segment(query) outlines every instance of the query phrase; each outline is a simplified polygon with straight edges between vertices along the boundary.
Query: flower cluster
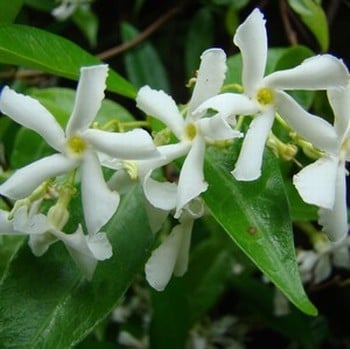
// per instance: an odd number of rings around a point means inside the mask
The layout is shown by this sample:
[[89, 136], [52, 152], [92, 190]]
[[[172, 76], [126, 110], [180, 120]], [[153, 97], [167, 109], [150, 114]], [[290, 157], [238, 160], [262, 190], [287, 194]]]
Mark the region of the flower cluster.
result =
[[[9, 87], [4, 88], [0, 97], [0, 110], [16, 122], [38, 133], [57, 153], [34, 162], [18, 170], [0, 186], [0, 194], [16, 202], [11, 212], [0, 211], [0, 232], [12, 234], [30, 234], [29, 244], [34, 254], [42, 255], [54, 241], [61, 240], [87, 277], [91, 278], [98, 261], [111, 257], [112, 249], [106, 235], [101, 230], [117, 210], [121, 193], [125, 192], [132, 181], [139, 180], [147, 200], [150, 228], [157, 232], [170, 212], [180, 222], [153, 252], [145, 267], [147, 281], [158, 290], [164, 289], [172, 274], [183, 275], [187, 269], [192, 227], [195, 220], [202, 216], [204, 208], [200, 196], [209, 187], [204, 177], [203, 168], [206, 145], [244, 137], [242, 147], [232, 173], [232, 180], [252, 181], [260, 178], [264, 149], [277, 113], [291, 129], [321, 152], [321, 158], [298, 173], [294, 178], [294, 183], [301, 196], [306, 202], [319, 206], [320, 223], [331, 240], [338, 241], [344, 239], [348, 229], [346, 205], [345, 161], [349, 160], [349, 121], [348, 106], [350, 99], [349, 73], [342, 61], [328, 54], [320, 55], [308, 59], [294, 68], [275, 72], [265, 76], [268, 47], [264, 16], [256, 8], [236, 31], [234, 42], [240, 50], [243, 62], [242, 77], [243, 93], [221, 93], [227, 68], [225, 52], [217, 47], [203, 52], [191, 99], [184, 110], [180, 110], [173, 98], [164, 92], [145, 86], [138, 91], [136, 102], [138, 108], [164, 124], [168, 133], [172, 135], [171, 142], [160, 144], [141, 128], [122, 133], [105, 131], [92, 126], [103, 99], [108, 67], [104, 65], [82, 67], [74, 108], [64, 130], [60, 126], [52, 114], [35, 99], [17, 93]], [[288, 90], [326, 90], [335, 115], [334, 125], [305, 110], [288, 94]], [[80, 173], [82, 205], [87, 235], [80, 224], [74, 233], [67, 234], [63, 231], [70, 216], [68, 206], [74, 194], [77, 169]], [[177, 183], [155, 180], [154, 171], [180, 158], [184, 158]], [[240, 131], [236, 121], [237, 116], [253, 117], [246, 135]], [[48, 197], [57, 201], [44, 215], [41, 203]], [[106, 184], [102, 167], [112, 168], [115, 172]]]

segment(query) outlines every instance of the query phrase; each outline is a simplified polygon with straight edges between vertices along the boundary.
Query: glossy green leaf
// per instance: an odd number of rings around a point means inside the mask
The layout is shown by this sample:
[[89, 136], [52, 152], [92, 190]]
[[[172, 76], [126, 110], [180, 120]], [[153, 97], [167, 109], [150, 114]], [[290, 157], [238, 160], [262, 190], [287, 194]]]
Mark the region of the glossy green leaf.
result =
[[266, 151], [262, 175], [258, 180], [250, 182], [237, 182], [230, 174], [239, 149], [239, 141], [234, 146], [234, 151], [225, 153], [212, 149], [207, 155], [205, 168], [206, 178], [209, 184], [209, 189], [203, 196], [213, 216], [222, 226], [233, 240], [287, 297], [299, 308], [306, 313], [315, 315], [317, 311], [306, 295], [301, 282], [296, 262], [291, 221], [287, 199], [282, 178], [279, 171], [277, 160], [270, 152]]
[[[0, 284], [0, 345], [2, 349], [14, 348], [18, 349], [37, 348], [63, 349], [70, 348], [81, 340], [112, 311], [136, 274], [145, 262], [153, 241], [153, 236], [150, 232], [139, 188], [134, 188], [122, 201], [118, 211], [104, 229], [108, 234], [113, 247], [113, 256], [110, 260], [99, 262], [92, 281], [86, 281], [76, 267], [61, 243], [51, 246], [48, 252], [42, 257], [38, 258], [33, 255], [27, 246], [23, 246], [7, 270]], [[74, 214], [74, 222], [71, 226], [72, 230], [81, 219], [78, 206], [71, 210]]]
[[190, 78], [195, 76], [195, 72], [199, 67], [200, 61], [200, 57], [203, 51], [211, 47], [213, 43], [214, 28], [214, 24], [213, 19], [211, 12], [208, 8], [203, 7], [194, 15], [192, 20], [190, 21], [190, 25], [186, 40], [185, 53], [185, 64], [187, 77]]
[[12, 1], [6, 0], [2, 0], [4, 1], [0, 1], [0, 23], [12, 23], [21, 9], [23, 5], [24, 0], [10, 0]]
[[[163, 90], [169, 93], [169, 85], [166, 71], [160, 58], [157, 51], [155, 49], [149, 42], [145, 42], [129, 50], [124, 55], [124, 61], [128, 77], [135, 86], [139, 88], [146, 84], [154, 88]], [[124, 42], [130, 41], [138, 35], [138, 31], [133, 26], [126, 22], [121, 23], [121, 34]]]
[[[53, 74], [75, 80], [79, 79], [79, 71], [81, 66], [100, 64], [100, 60], [82, 49], [72, 42], [56, 35], [39, 29], [22, 25], [0, 25], [0, 62], [10, 64], [23, 66], [34, 69], [38, 69]], [[136, 92], [133, 86], [127, 81], [114, 71], [110, 69], [107, 81], [107, 88], [112, 91], [131, 98], [135, 97]]]
[[313, 0], [288, 0], [288, 2], [291, 7], [300, 17], [303, 22], [313, 34], [317, 40], [323, 52], [327, 52], [329, 45], [329, 31], [327, 18], [325, 13], [321, 5], [317, 3]]

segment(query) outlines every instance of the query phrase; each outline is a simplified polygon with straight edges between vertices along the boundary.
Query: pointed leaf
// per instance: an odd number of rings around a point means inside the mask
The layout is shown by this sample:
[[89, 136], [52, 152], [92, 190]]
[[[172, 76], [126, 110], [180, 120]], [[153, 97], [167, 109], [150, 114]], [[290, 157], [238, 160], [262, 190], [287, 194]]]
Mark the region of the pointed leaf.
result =
[[[113, 247], [113, 257], [109, 260], [99, 262], [93, 278], [91, 282], [86, 281], [71, 259], [61, 243], [55, 245], [42, 257], [38, 258], [33, 255], [27, 246], [23, 246], [7, 270], [0, 284], [0, 348], [33, 348], [68, 349], [80, 341], [99, 323], [112, 311], [140, 268], [145, 262], [153, 241], [153, 237], [148, 226], [146, 214], [143, 207], [143, 199], [138, 188], [134, 188], [123, 200], [116, 215], [111, 220], [104, 229], [107, 233]], [[81, 219], [81, 212], [77, 215], [78, 206], [72, 208], [75, 224], [72, 230]]]
[[[38, 69], [53, 74], [78, 81], [80, 67], [90, 65], [101, 64], [100, 60], [82, 49], [72, 42], [64, 38], [48, 32], [35, 28], [23, 25], [0, 25], [0, 62], [10, 64], [19, 65], [34, 69]], [[112, 91], [131, 98], [135, 97], [136, 92], [133, 86], [118, 74], [110, 69], [107, 81], [107, 88]]]
[[[291, 221], [287, 199], [276, 159], [271, 153], [267, 152], [265, 157], [262, 176], [258, 180], [251, 182], [239, 182], [234, 180], [230, 173], [236, 157], [230, 153], [224, 154], [213, 149], [206, 158], [206, 178], [209, 184], [209, 189], [203, 196], [212, 214], [236, 243], [285, 295], [299, 308], [306, 313], [315, 315], [317, 311], [306, 295], [301, 282], [295, 258]], [[238, 141], [234, 146], [235, 153], [239, 148]]]
[[325, 13], [321, 5], [316, 3], [314, 0], [287, 0], [292, 9], [299, 15], [301, 19], [308, 28], [313, 34], [316, 38], [323, 52], [327, 52], [329, 45], [329, 31], [327, 18]]
[[12, 1], [1, 1], [0, 4], [0, 23], [12, 23], [15, 19], [20, 10], [21, 10], [24, 0], [14, 0]]

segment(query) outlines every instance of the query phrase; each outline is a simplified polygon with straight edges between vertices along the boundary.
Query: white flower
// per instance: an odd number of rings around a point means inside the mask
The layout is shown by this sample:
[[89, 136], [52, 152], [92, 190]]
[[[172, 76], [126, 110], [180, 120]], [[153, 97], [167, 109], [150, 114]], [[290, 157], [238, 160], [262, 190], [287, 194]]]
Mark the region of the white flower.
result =
[[99, 109], [104, 96], [105, 83], [108, 69], [107, 64], [82, 68], [73, 111], [70, 117], [65, 130], [62, 129], [52, 114], [37, 101], [30, 97], [19, 94], [7, 87], [3, 89], [0, 98], [0, 110], [18, 123], [36, 132], [43, 137], [50, 146], [59, 153], [41, 159], [18, 170], [4, 183], [0, 187], [0, 194], [15, 200], [25, 198], [46, 179], [64, 174], [80, 166], [82, 179], [81, 184], [84, 216], [89, 234], [97, 233], [100, 229], [111, 217], [117, 209], [119, 201], [119, 194], [110, 190], [105, 183], [96, 152], [101, 152], [122, 159], [136, 159], [153, 157], [159, 154], [154, 145], [152, 139], [146, 131], [139, 129], [124, 133], [112, 133], [89, 128]]
[[[202, 54], [201, 62], [195, 87], [190, 101], [185, 119], [181, 114], [174, 100], [168, 95], [162, 91], [154, 90], [147, 86], [140, 89], [136, 98], [137, 106], [146, 113], [158, 119], [168, 126], [180, 142], [177, 146], [182, 155], [187, 154], [180, 173], [177, 192], [175, 217], [179, 217], [184, 206], [208, 188], [204, 178], [203, 167], [206, 139], [217, 140], [227, 140], [242, 136], [240, 132], [233, 130], [226, 119], [219, 114], [212, 117], [203, 117], [204, 112], [209, 108], [199, 106], [209, 98], [219, 93], [225, 77], [226, 67], [226, 55], [221, 49], [209, 49]], [[230, 114], [250, 113], [254, 110], [251, 102], [244, 96], [237, 95], [235, 112]], [[148, 200], [156, 207], [163, 209], [171, 207], [173, 203], [166, 203], [166, 197], [160, 188], [157, 196], [149, 195]], [[156, 193], [155, 180], [152, 184], [152, 192]], [[145, 189], [146, 195], [151, 192]], [[145, 183], [146, 188], [150, 183]], [[163, 199], [158, 202], [157, 198]]]
[[297, 257], [299, 268], [303, 282], [307, 282], [312, 281], [317, 284], [323, 281], [329, 277], [332, 271], [332, 265], [342, 268], [350, 270], [350, 255], [349, 251], [350, 241], [350, 237], [346, 237], [346, 238], [335, 243], [328, 241], [319, 241], [314, 245], [314, 250], [306, 251], [303, 250], [298, 252]]
[[[261, 166], [265, 144], [274, 120], [275, 112], [278, 112], [297, 133], [310, 141], [317, 147], [321, 144], [327, 144], [328, 149], [335, 149], [335, 135], [329, 124], [324, 120], [307, 112], [290, 96], [282, 90], [321, 90], [346, 84], [347, 80], [346, 68], [340, 60], [330, 55], [320, 55], [306, 60], [295, 68], [276, 72], [264, 77], [267, 57], [267, 36], [263, 14], [256, 8], [239, 27], [234, 37], [234, 42], [240, 49], [243, 62], [242, 81], [245, 95], [255, 102], [259, 110], [255, 118], [251, 123], [244, 140], [240, 154], [232, 174], [237, 180], [250, 181], [259, 178], [261, 174]], [[227, 93], [216, 97], [206, 103], [221, 112], [229, 113], [230, 105], [235, 106], [235, 95]]]
[[152, 232], [157, 232], [167, 217], [170, 211], [176, 207], [177, 189], [176, 183], [164, 182], [158, 182], [151, 177], [154, 170], [168, 164], [172, 161], [186, 154], [187, 149], [187, 145], [183, 143], [178, 143], [156, 147], [162, 157], [153, 159], [125, 161], [103, 156], [99, 157], [104, 166], [117, 170], [108, 182], [108, 186], [113, 190], [115, 190], [122, 194], [128, 191], [137, 179], [141, 183], [145, 197], [146, 197], [145, 206], [149, 222]]
[[184, 209], [179, 219], [180, 223], [173, 228], [171, 232], [157, 248], [152, 253], [145, 266], [146, 279], [151, 286], [158, 291], [163, 291], [171, 278], [172, 274], [176, 276], [183, 276], [187, 270], [188, 266], [190, 245], [193, 225], [195, 219], [200, 218], [203, 214], [204, 208], [202, 202], [198, 198], [191, 201]]
[[319, 212], [319, 223], [323, 227], [323, 231], [327, 234], [330, 240], [335, 241], [341, 240], [348, 232], [348, 220], [346, 196], [346, 161], [350, 161], [350, 80], [346, 88], [330, 89], [328, 92], [328, 98], [334, 113], [334, 131], [336, 134], [338, 142], [338, 146], [334, 151], [330, 151], [327, 147], [327, 143], [320, 137], [319, 144], [319, 148], [325, 152], [324, 156], [315, 162], [307, 166], [294, 176], [293, 182], [302, 198], [306, 202], [320, 207]]
[[58, 20], [60, 21], [64, 21], [74, 13], [78, 7], [81, 7], [85, 9], [89, 9], [88, 8], [90, 0], [61, 0], [61, 4], [52, 10], [51, 14]]
[[107, 259], [112, 256], [112, 248], [106, 234], [101, 232], [94, 234], [84, 235], [80, 224], [74, 234], [66, 234], [52, 224], [47, 216], [37, 212], [40, 202], [34, 202], [34, 204], [21, 206], [15, 211], [13, 219], [8, 220], [8, 215], [4, 211], [0, 211], [0, 234], [25, 234], [29, 235], [29, 245], [32, 251], [35, 256], [42, 256], [52, 244], [58, 241], [62, 241], [75, 262], [82, 271], [87, 279], [91, 280], [98, 261]]

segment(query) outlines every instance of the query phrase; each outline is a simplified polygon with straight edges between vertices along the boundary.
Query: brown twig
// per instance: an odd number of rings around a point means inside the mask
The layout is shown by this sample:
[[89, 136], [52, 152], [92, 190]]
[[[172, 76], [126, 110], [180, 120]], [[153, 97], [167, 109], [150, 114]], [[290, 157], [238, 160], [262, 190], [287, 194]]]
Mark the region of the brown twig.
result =
[[102, 60], [108, 59], [130, 49], [130, 48], [134, 47], [142, 42], [174, 16], [180, 11], [180, 7], [176, 7], [171, 9], [167, 12], [162, 15], [137, 36], [133, 39], [120, 45], [111, 48], [98, 54], [97, 53], [97, 57]]
[[288, 15], [288, 11], [289, 9], [286, 0], [280, 0], [279, 2], [279, 6], [282, 20], [287, 36], [288, 40], [291, 45], [297, 45], [298, 43], [296, 32], [293, 29]]
[[8, 70], [10, 71], [5, 71], [0, 73], [0, 79], [20, 79], [20, 80], [37, 77], [40, 76], [46, 76], [49, 74], [47, 73], [42, 71], [34, 70]]

